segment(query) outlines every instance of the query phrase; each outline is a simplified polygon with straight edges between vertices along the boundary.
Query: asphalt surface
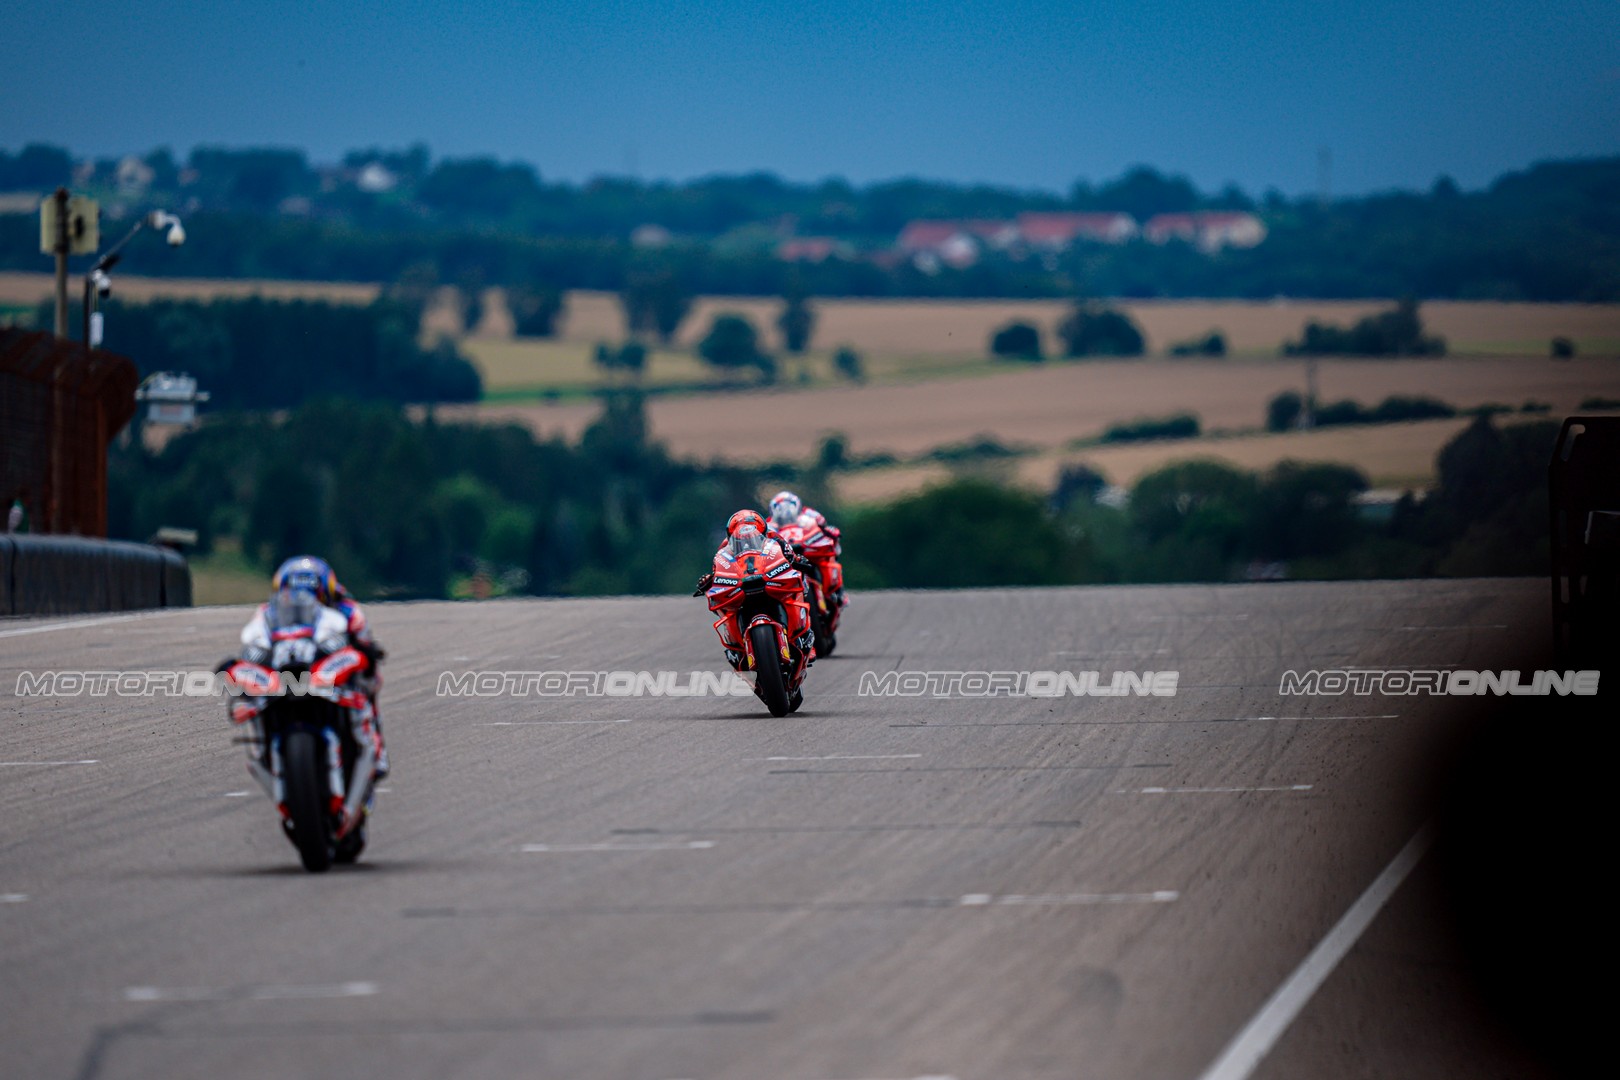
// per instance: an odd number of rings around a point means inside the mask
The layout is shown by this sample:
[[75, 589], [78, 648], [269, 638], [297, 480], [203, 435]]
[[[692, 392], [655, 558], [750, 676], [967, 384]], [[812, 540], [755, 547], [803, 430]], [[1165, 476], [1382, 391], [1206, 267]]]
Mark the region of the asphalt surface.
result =
[[[870, 593], [849, 608], [839, 654], [812, 667], [801, 713], [773, 721], [752, 697], [438, 697], [445, 671], [718, 671], [720, 654], [701, 602], [679, 598], [376, 605], [372, 624], [390, 652], [382, 709], [393, 762], [360, 866], [307, 876], [244, 765], [217, 698], [15, 697], [18, 672], [207, 670], [231, 649], [247, 608], [0, 623], [0, 1077], [380, 1076], [843, 1080], [947, 1076], [959, 1079], [1199, 1077], [1422, 826], [1434, 752], [1467, 719], [1436, 697], [1280, 697], [1279, 677], [1288, 668], [1481, 667], [1515, 642], [1546, 637], [1546, 585], [1536, 580]], [[1255, 1077], [1535, 1074], [1475, 1009], [1436, 928], [1421, 862], [1253, 1071]], [[857, 693], [863, 671], [1179, 671], [1175, 697], [876, 698]]]

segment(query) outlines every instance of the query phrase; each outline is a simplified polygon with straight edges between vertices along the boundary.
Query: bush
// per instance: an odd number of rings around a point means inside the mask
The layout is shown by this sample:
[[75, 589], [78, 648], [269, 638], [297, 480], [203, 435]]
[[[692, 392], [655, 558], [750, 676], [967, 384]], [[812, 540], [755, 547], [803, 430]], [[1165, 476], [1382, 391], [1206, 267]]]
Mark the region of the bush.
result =
[[1093, 302], [1080, 302], [1058, 327], [1058, 333], [1064, 344], [1064, 355], [1071, 357], [1090, 356], [1140, 356], [1145, 350], [1144, 338], [1136, 324], [1124, 313]]
[[1564, 336], [1558, 336], [1551, 339], [1550, 352], [1551, 357], [1555, 359], [1572, 359], [1576, 354], [1576, 348], [1572, 339]]
[[1452, 417], [1457, 415], [1457, 408], [1431, 397], [1395, 395], [1387, 398], [1367, 414], [1364, 423], [1382, 423]]
[[1145, 418], [1130, 422], [1110, 426], [1101, 437], [1100, 441], [1104, 443], [1130, 442], [1160, 439], [1173, 439], [1197, 437], [1202, 427], [1198, 418], [1195, 414], [1185, 413], [1163, 418]]
[[1394, 309], [1361, 319], [1350, 329], [1309, 321], [1300, 341], [1286, 343], [1283, 350], [1286, 355], [1436, 356], [1445, 355], [1444, 338], [1423, 336], [1417, 301], [1405, 297]]
[[963, 479], [851, 516], [843, 531], [847, 577], [853, 588], [895, 587], [944, 588], [956, 587], [1055, 584], [1080, 580], [1085, 576], [1084, 553], [1063, 537], [1037, 495], [973, 479]]
[[1170, 355], [1179, 357], [1194, 356], [1225, 357], [1227, 350], [1226, 340], [1221, 332], [1216, 329], [1203, 338], [1174, 344], [1170, 349]]
[[783, 337], [784, 348], [789, 354], [800, 355], [806, 350], [813, 335], [816, 313], [805, 297], [796, 292], [786, 297], [784, 308], [778, 319], [778, 325]]
[[605, 343], [598, 343], [594, 352], [593, 359], [596, 365], [610, 372], [621, 370], [627, 371], [636, 376], [640, 376], [646, 365], [647, 349], [641, 342], [632, 340], [616, 348], [611, 347]]
[[1297, 427], [1304, 410], [1304, 398], [1295, 391], [1284, 391], [1272, 398], [1266, 408], [1266, 430], [1273, 432], [1292, 430]]
[[564, 298], [559, 290], [545, 286], [525, 285], [509, 287], [506, 291], [507, 304], [514, 321], [514, 329], [517, 336], [549, 338], [556, 334], [556, 323], [564, 308]]
[[926, 455], [927, 459], [948, 464], [953, 464], [1007, 458], [1019, 456], [1023, 451], [1006, 446], [992, 436], [981, 435], [969, 441], [937, 447]]
[[1585, 399], [1579, 405], [1580, 410], [1613, 410], [1620, 409], [1620, 399], [1598, 396]]
[[1028, 323], [1015, 321], [993, 332], [990, 344], [990, 353], [997, 357], [1039, 362], [1043, 359], [1039, 333], [1036, 327]]
[[757, 332], [752, 324], [745, 316], [734, 313], [720, 313], [715, 316], [708, 332], [698, 346], [698, 353], [707, 362], [717, 368], [732, 370], [748, 367], [756, 367], [767, 381], [775, 377], [775, 363], [759, 349]]
[[842, 346], [836, 352], [833, 358], [833, 364], [838, 373], [853, 382], [859, 383], [864, 382], [865, 377], [863, 361], [859, 353], [849, 346]]

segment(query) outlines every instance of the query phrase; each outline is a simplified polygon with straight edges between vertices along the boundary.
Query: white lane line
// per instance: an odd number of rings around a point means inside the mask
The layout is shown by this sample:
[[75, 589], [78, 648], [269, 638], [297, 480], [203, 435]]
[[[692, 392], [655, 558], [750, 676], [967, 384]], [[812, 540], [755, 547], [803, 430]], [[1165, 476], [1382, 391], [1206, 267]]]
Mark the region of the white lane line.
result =
[[1207, 787], [1146, 787], [1138, 789], [1121, 789], [1111, 792], [1115, 794], [1189, 794], [1222, 793], [1279, 792], [1300, 792], [1312, 790], [1313, 785], [1307, 784], [1281, 786], [1229, 786]]
[[958, 906], [963, 907], [988, 906], [1093, 905], [1173, 902], [1179, 898], [1179, 892], [1171, 890], [1157, 890], [1149, 893], [1102, 893], [1018, 895], [966, 894], [959, 899]]
[[17, 893], [0, 893], [0, 903], [9, 904], [17, 904], [25, 902], [28, 900], [27, 894]]
[[1425, 823], [1332, 928], [1202, 1074], [1198, 1080], [1246, 1080], [1369, 925], [1427, 851], [1433, 840], [1432, 823]]
[[523, 853], [631, 852], [703, 850], [715, 847], [715, 842], [706, 840], [681, 842], [554, 844], [524, 844], [521, 849]]
[[88, 619], [84, 619], [4, 630], [0, 630], [0, 638], [4, 638], [50, 632], [58, 630], [91, 627], [139, 620], [175, 614], [184, 609], [175, 608], [167, 610], [144, 612]]
[[1509, 624], [1486, 624], [1474, 625], [1460, 624], [1458, 625], [1402, 625], [1393, 629], [1400, 631], [1446, 631], [1469, 630], [1492, 630], [1509, 629]]
[[240, 988], [172, 987], [139, 986], [126, 988], [121, 995], [123, 1000], [131, 1002], [172, 1002], [250, 1000], [254, 1001], [351, 998], [373, 996], [380, 991], [375, 982], [347, 982], [342, 984], [265, 986]]
[[772, 756], [761, 759], [768, 762], [813, 761], [867, 760], [918, 759], [924, 756], [919, 753], [908, 753], [906, 754], [877, 754], [871, 755], [837, 754], [818, 756]]
[[569, 725], [618, 724], [631, 722], [633, 717], [625, 717], [614, 719], [576, 720], [507, 721], [493, 722], [486, 722], [484, 726], [546, 726]]
[[1265, 715], [1229, 718], [1225, 721], [1213, 721], [1217, 722], [1256, 721], [1291, 721], [1314, 720], [1341, 720], [1386, 719], [1398, 718], [1401, 714], [1356, 714], [1354, 715]]
[[225, 792], [222, 797], [227, 798], [244, 798], [249, 796], [251, 792], [244, 790]]
[[99, 764], [98, 759], [85, 759], [83, 760], [39, 761], [0, 761], [0, 767], [47, 767]]

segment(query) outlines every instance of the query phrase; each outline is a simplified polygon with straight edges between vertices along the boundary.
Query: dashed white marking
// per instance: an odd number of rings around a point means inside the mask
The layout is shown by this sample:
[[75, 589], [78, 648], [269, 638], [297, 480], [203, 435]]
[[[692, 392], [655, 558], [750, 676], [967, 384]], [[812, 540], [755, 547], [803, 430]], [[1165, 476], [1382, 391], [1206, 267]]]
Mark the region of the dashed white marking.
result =
[[1474, 625], [1460, 624], [1458, 625], [1405, 625], [1394, 628], [1400, 631], [1441, 631], [1464, 630], [1490, 630], [1509, 629], [1508, 624], [1488, 624]]
[[375, 790], [376, 793], [391, 793], [392, 789], [389, 787], [383, 786], [385, 787], [377, 787]]
[[1222, 619], [1245, 620], [1250, 618], [1249, 613], [1185, 613], [1181, 614], [1154, 614], [1139, 616], [1143, 620], [1156, 621], [1203, 619]]
[[84, 759], [82, 760], [38, 761], [6, 761], [0, 762], [0, 767], [45, 767], [87, 765], [99, 763], [97, 759]]
[[1284, 721], [1386, 719], [1398, 718], [1401, 714], [1357, 714], [1355, 715], [1265, 715], [1230, 718], [1227, 722], [1234, 721]]
[[878, 754], [870, 755], [838, 754], [818, 756], [772, 756], [762, 759], [768, 762], [808, 761], [867, 760], [912, 759], [920, 759], [923, 755], [919, 753], [909, 753], [905, 754]]
[[1312, 790], [1313, 784], [1279, 786], [1229, 786], [1207, 787], [1146, 787], [1138, 789], [1124, 789], [1112, 792], [1116, 794], [1189, 794], [1222, 793], [1279, 792], [1300, 792]]
[[144, 612], [88, 619], [84, 619], [4, 630], [0, 630], [0, 638], [4, 638], [50, 632], [58, 630], [91, 627], [172, 615], [184, 609], [175, 608], [167, 610]]
[[715, 841], [696, 840], [683, 842], [556, 844], [524, 844], [521, 849], [524, 853], [631, 852], [703, 850], [715, 847]]
[[244, 790], [225, 792], [222, 797], [227, 798], [244, 798], [249, 796], [251, 792]]
[[1159, 655], [1168, 654], [1171, 650], [1164, 648], [1152, 649], [1091, 651], [1058, 651], [1052, 655], [1061, 657], [1098, 658], [1132, 656]]
[[1425, 823], [1348, 910], [1202, 1074], [1199, 1080], [1246, 1080], [1369, 925], [1427, 851], [1433, 839], [1432, 825]]
[[633, 717], [625, 717], [613, 719], [570, 720], [503, 721], [495, 722], [486, 722], [485, 726], [549, 726], [572, 725], [619, 724], [631, 722]]
[[1158, 890], [1145, 893], [1097, 893], [1018, 895], [966, 894], [959, 899], [958, 906], [964, 907], [985, 906], [1096, 905], [1146, 903], [1167, 903], [1179, 899], [1179, 892], [1172, 890]]
[[347, 982], [342, 984], [266, 986], [238, 988], [172, 987], [139, 986], [126, 988], [122, 993], [123, 1000], [132, 1002], [253, 1000], [257, 1001], [280, 1000], [352, 998], [377, 995], [379, 988], [375, 982]]
[[28, 900], [27, 894], [17, 893], [0, 893], [0, 903], [11, 904], [17, 904], [25, 902]]

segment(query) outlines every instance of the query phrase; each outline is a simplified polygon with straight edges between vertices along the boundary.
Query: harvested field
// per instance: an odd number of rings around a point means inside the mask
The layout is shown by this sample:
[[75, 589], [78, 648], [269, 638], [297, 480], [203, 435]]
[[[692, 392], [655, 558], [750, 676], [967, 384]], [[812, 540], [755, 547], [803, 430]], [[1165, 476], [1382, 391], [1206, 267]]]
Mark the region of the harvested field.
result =
[[[1063, 466], [1084, 463], [1106, 476], [1112, 483], [1129, 487], [1144, 474], [1174, 462], [1209, 457], [1246, 469], [1265, 470], [1284, 460], [1343, 463], [1361, 469], [1376, 489], [1423, 489], [1434, 485], [1436, 453], [1469, 422], [1466, 418], [1427, 421], [1157, 442], [1048, 452], [1014, 460], [953, 470], [940, 465], [916, 465], [848, 473], [835, 480], [839, 496], [848, 503], [886, 502], [963, 473], [978, 474], [1040, 490], [1051, 490]], [[1507, 423], [1530, 421], [1542, 417], [1524, 415], [1504, 418]]]
[[[1055, 363], [964, 378], [797, 391], [771, 390], [652, 399], [647, 406], [652, 432], [680, 455], [745, 460], [803, 459], [832, 431], [845, 433], [853, 454], [892, 453], [906, 457], [987, 434], [1008, 445], [1057, 451], [1073, 440], [1096, 438], [1113, 422], [1186, 411], [1199, 414], [1205, 430], [1247, 431], [1263, 426], [1265, 403], [1279, 391], [1303, 389], [1303, 365], [1299, 362], [1174, 360]], [[1589, 358], [1560, 362], [1537, 358], [1486, 357], [1391, 361], [1329, 360], [1318, 363], [1322, 400], [1351, 398], [1369, 406], [1391, 395], [1429, 395], [1461, 408], [1497, 403], [1518, 407], [1531, 400], [1547, 403], [1556, 415], [1572, 412], [1589, 396], [1620, 398], [1620, 361]], [[439, 415], [521, 422], [539, 433], [576, 437], [598, 412], [596, 404], [523, 404], [443, 407]], [[1426, 473], [1426, 458], [1411, 470]]]
[[[1052, 331], [1068, 309], [1065, 301], [888, 300], [816, 299], [818, 315], [814, 343], [827, 349], [846, 343], [866, 353], [984, 358], [991, 333], [1010, 320], [1028, 320], [1041, 328], [1048, 353], [1058, 344]], [[1422, 305], [1426, 329], [1445, 336], [1454, 352], [1546, 354], [1553, 336], [1569, 336], [1583, 353], [1620, 354], [1620, 304], [1544, 304], [1436, 301]], [[1298, 337], [1308, 320], [1348, 325], [1362, 317], [1391, 307], [1387, 300], [1250, 302], [1246, 301], [1168, 300], [1123, 302], [1120, 306], [1142, 326], [1150, 351], [1166, 351], [1171, 344], [1221, 329], [1234, 352], [1274, 355], [1285, 340]], [[752, 319], [773, 349], [781, 347], [775, 325], [782, 306], [779, 299], [708, 297], [699, 300], [678, 335], [677, 344], [691, 346], [702, 336], [715, 312], [736, 310]], [[564, 338], [579, 341], [618, 340], [625, 334], [622, 312], [614, 293], [570, 292]]]

